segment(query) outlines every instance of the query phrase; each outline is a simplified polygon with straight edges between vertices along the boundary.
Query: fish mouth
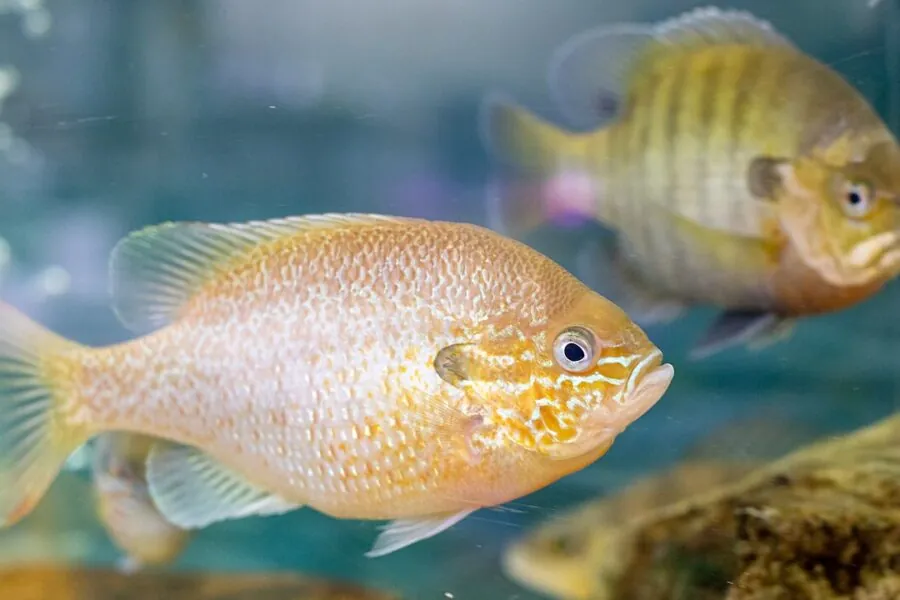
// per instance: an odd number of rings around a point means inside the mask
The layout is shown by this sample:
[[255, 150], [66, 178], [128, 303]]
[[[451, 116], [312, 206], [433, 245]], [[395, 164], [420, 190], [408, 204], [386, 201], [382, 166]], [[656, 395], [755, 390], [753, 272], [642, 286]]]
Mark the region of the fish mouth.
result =
[[618, 401], [612, 406], [606, 406], [591, 418], [593, 425], [590, 429], [603, 432], [605, 436], [611, 438], [616, 436], [632, 423], [641, 417], [657, 403], [667, 390], [674, 376], [674, 368], [670, 363], [662, 364], [662, 352], [655, 348], [635, 366], [625, 383]]
[[666, 392], [674, 376], [674, 368], [670, 363], [663, 364], [661, 351], [656, 349], [641, 361], [634, 369], [626, 382], [624, 394], [624, 405], [621, 412], [617, 414], [615, 419], [621, 430], [631, 423], [640, 418], [656, 404]]
[[847, 257], [847, 263], [853, 268], [863, 270], [874, 269], [879, 272], [889, 272], [893, 274], [900, 270], [900, 231], [889, 231], [878, 234], [855, 245], [850, 251]]
[[501, 567], [506, 577], [525, 587], [552, 597], [586, 599], [592, 597], [597, 587], [597, 583], [585, 575], [586, 570], [582, 561], [575, 560], [563, 561], [554, 560], [542, 553], [532, 551], [529, 547], [529, 542], [533, 543], [533, 538], [527, 537], [522, 540], [514, 543], [501, 555]]

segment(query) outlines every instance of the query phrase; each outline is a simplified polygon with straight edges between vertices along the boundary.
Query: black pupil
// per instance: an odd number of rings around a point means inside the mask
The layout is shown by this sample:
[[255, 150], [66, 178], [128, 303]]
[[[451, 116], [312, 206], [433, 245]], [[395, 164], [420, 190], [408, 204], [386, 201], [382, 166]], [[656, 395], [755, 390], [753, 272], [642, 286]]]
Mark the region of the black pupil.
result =
[[858, 205], [862, 203], [862, 197], [859, 192], [855, 191], [848, 192], [848, 200], [850, 204], [854, 206]]
[[574, 363], [581, 362], [586, 356], [585, 350], [580, 345], [573, 342], [568, 342], [564, 348], [564, 356], [570, 361]]

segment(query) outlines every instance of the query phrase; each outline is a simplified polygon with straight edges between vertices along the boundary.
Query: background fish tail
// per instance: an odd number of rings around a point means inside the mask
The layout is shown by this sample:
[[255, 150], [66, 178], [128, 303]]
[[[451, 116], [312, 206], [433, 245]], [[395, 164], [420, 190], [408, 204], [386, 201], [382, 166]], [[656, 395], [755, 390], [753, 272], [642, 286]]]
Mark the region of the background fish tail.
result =
[[88, 438], [87, 432], [68, 424], [64, 408], [70, 399], [71, 379], [74, 365], [68, 363], [67, 352], [79, 349], [76, 344], [59, 337], [33, 322], [13, 308], [0, 304], [0, 527], [13, 524], [29, 513], [43, 496], [71, 453]]
[[566, 131], [542, 119], [495, 92], [486, 97], [481, 109], [480, 128], [483, 141], [491, 154], [503, 164], [503, 171], [495, 177], [487, 195], [489, 225], [496, 230], [512, 236], [524, 234], [551, 220], [563, 220], [590, 216], [593, 197], [583, 198], [591, 193], [585, 167], [587, 136]]

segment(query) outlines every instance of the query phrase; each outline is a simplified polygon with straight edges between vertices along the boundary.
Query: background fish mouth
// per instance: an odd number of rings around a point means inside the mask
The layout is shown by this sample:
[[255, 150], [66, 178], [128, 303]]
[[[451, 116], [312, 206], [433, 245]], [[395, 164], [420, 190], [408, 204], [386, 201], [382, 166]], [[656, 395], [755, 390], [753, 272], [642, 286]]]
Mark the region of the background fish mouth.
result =
[[888, 268], [897, 262], [900, 251], [900, 231], [886, 232], [859, 243], [851, 249], [847, 262], [853, 267], [858, 269], [870, 267], [877, 267]]
[[524, 586], [549, 596], [571, 598], [589, 598], [595, 586], [590, 582], [584, 581], [580, 561], [568, 569], [566, 562], [560, 563], [544, 557], [530, 551], [526, 542], [520, 542], [509, 547], [503, 554], [501, 559], [503, 572], [508, 578]]

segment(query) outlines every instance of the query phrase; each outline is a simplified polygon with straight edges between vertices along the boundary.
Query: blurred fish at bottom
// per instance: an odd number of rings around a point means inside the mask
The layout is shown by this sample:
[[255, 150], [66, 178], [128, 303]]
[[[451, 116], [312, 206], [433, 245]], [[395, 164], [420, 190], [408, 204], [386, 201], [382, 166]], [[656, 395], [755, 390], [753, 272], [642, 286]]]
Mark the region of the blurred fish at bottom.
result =
[[[797, 318], [840, 310], [868, 298], [900, 272], [900, 149], [893, 135], [863, 96], [835, 71], [806, 54], [767, 23], [746, 12], [701, 8], [657, 24], [614, 24], [578, 35], [558, 50], [548, 74], [555, 100], [572, 128], [555, 127], [496, 92], [486, 97], [481, 114], [482, 137], [493, 154], [512, 168], [489, 197], [491, 227], [517, 237], [547, 222], [594, 219], [616, 233], [611, 249], [599, 244], [582, 256], [580, 276], [622, 306], [641, 324], [670, 321], [692, 305], [714, 305], [723, 312], [694, 348], [693, 356], [702, 357], [737, 343], [761, 347], [789, 333]], [[599, 270], [607, 273], [603, 285], [618, 288], [616, 293], [593, 284]]]
[[129, 572], [148, 566], [168, 564], [178, 557], [189, 541], [191, 533], [172, 524], [158, 510], [150, 495], [146, 475], [146, 462], [152, 448], [158, 444], [166, 446], [168, 442], [147, 436], [115, 432], [100, 435], [93, 441], [91, 467], [98, 514], [104, 527], [114, 542], [126, 555], [120, 564], [122, 569]]
[[[610, 589], [621, 577], [625, 565], [634, 558], [625, 550], [630, 546], [622, 541], [629, 536], [643, 515], [675, 505], [684, 499], [737, 482], [767, 461], [774, 460], [818, 439], [819, 433], [801, 421], [770, 410], [757, 417], [736, 419], [701, 437], [681, 454], [681, 461], [674, 468], [645, 476], [612, 495], [604, 495], [547, 520], [511, 544], [504, 552], [503, 567], [506, 576], [524, 586], [560, 600], [620, 600]], [[714, 556], [703, 560], [681, 562], [670, 566], [679, 573], [677, 578], [688, 591], [685, 595], [672, 595], [689, 600], [724, 597], [724, 591], [704, 580], [708, 573], [726, 569]], [[657, 554], [664, 554], [662, 544]]]

